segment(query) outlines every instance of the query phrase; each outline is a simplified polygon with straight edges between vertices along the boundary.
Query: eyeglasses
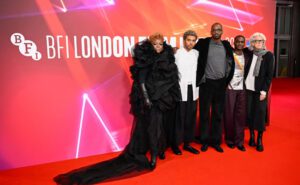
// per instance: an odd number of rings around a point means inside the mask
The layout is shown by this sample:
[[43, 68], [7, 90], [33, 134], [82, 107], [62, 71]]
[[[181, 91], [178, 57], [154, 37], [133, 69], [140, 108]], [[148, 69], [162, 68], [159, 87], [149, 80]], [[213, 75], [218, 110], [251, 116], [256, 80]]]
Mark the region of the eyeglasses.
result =
[[213, 29], [210, 31], [215, 32], [221, 32], [223, 30], [221, 29]]
[[264, 40], [255, 40], [252, 42], [257, 43], [264, 43], [266, 41]]

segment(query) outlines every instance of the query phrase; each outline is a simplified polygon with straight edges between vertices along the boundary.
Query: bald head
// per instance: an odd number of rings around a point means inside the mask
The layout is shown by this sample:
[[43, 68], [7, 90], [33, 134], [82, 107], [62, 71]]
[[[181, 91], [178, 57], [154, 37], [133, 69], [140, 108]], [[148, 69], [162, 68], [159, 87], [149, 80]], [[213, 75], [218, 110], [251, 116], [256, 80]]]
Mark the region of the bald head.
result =
[[222, 28], [222, 24], [217, 22], [213, 24], [212, 23], [211, 30], [216, 26], [218, 26]]

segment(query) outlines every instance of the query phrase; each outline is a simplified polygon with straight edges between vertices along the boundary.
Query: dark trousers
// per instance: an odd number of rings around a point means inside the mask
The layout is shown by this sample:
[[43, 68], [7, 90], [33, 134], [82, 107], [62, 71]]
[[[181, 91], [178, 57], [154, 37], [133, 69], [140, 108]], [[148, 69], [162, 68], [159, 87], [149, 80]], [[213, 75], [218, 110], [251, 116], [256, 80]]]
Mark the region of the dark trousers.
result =
[[244, 129], [246, 125], [246, 94], [245, 90], [231, 90], [227, 89], [226, 92], [225, 103], [224, 118], [225, 140], [227, 144], [233, 144], [239, 146], [243, 145], [244, 143]]
[[176, 137], [179, 137], [177, 136], [181, 134], [179, 132], [178, 134], [177, 123], [177, 115], [179, 103], [177, 103], [176, 107], [173, 109], [167, 111], [163, 113], [163, 122], [164, 128], [166, 135], [167, 146], [175, 146], [177, 145], [177, 141]]
[[266, 114], [267, 108], [267, 98], [262, 101], [260, 101], [260, 94], [259, 92], [249, 91], [247, 89], [247, 122], [249, 126], [249, 129], [251, 129], [259, 131], [264, 131], [265, 129]]
[[217, 80], [206, 79], [205, 83], [200, 86], [200, 123], [200, 140], [202, 144], [207, 144], [218, 145], [221, 143], [222, 135], [222, 128], [221, 121], [224, 109], [225, 92], [226, 86], [226, 82], [225, 78]]
[[196, 123], [196, 113], [197, 105], [196, 101], [193, 100], [193, 90], [192, 85], [188, 85], [188, 94], [187, 101], [182, 101], [180, 102], [178, 107], [176, 123], [175, 146], [178, 146], [182, 140], [182, 135], [184, 144], [188, 144], [194, 140], [194, 136]]

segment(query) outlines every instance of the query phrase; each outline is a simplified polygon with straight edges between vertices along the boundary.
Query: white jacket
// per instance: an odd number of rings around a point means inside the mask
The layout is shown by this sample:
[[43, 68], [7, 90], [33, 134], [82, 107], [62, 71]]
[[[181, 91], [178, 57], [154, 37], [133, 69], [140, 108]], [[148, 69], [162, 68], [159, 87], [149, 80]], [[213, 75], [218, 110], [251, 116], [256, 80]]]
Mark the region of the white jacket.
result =
[[179, 82], [181, 90], [182, 97], [182, 101], [187, 101], [188, 85], [191, 84], [193, 88], [193, 99], [194, 101], [198, 99], [199, 95], [199, 89], [196, 85], [196, 79], [197, 65], [199, 53], [197, 50], [193, 49], [189, 51], [182, 47], [183, 48], [178, 49], [175, 55], [175, 62], [178, 68], [180, 81]]

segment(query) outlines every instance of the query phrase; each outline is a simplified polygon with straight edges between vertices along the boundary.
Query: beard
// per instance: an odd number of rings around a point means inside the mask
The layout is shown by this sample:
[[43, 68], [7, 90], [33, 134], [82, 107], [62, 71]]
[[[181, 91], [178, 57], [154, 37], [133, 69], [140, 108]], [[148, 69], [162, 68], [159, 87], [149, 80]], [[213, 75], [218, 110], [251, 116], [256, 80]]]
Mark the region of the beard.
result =
[[213, 39], [220, 39], [221, 37], [221, 35], [213, 35], [213, 37], [212, 35]]

